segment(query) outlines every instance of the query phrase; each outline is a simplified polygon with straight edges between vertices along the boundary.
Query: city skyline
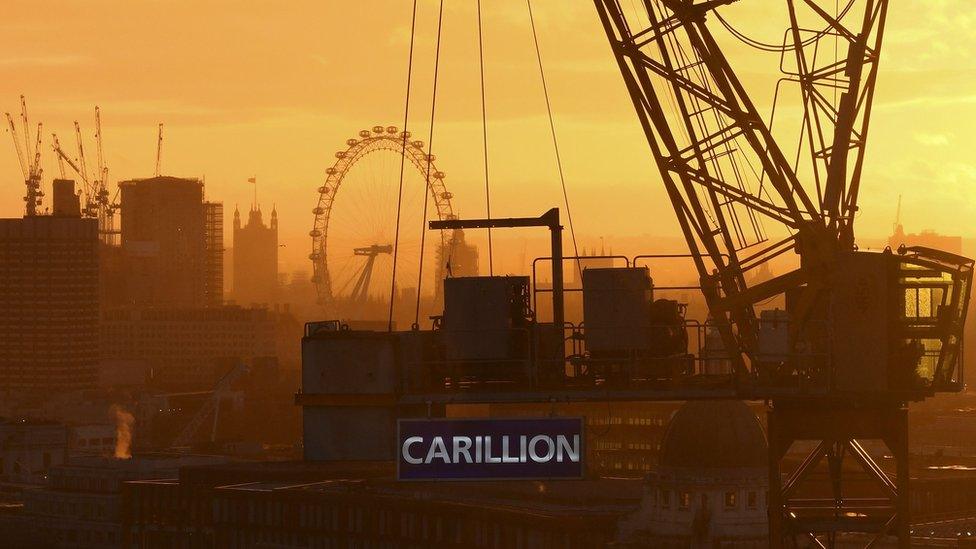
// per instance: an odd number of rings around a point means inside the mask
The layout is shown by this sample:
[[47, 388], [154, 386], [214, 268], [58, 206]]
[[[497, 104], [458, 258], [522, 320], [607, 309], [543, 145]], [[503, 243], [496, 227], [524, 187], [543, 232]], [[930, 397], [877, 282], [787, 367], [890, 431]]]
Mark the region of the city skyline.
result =
[[[93, 134], [92, 107], [102, 107], [106, 159], [111, 182], [153, 175], [158, 122], [166, 123], [161, 164], [166, 175], [207, 178], [208, 199], [246, 208], [254, 199], [247, 178], [257, 176], [258, 201], [266, 211], [275, 205], [281, 217], [281, 271], [311, 270], [308, 254], [316, 190], [345, 140], [376, 124], [402, 126], [410, 6], [389, 1], [380, 9], [332, 4], [292, 4], [288, 7], [236, 6], [232, 17], [220, 17], [224, 6], [175, 3], [166, 6], [95, 4], [59, 6], [64, 18], [49, 18], [32, 3], [12, 2], [7, 11], [0, 63], [18, 76], [0, 83], [0, 110], [17, 113], [19, 93], [26, 94], [32, 122], [43, 121], [46, 206], [57, 167], [47, 139], [56, 130], [66, 150], [73, 151], [71, 121], [78, 120], [89, 143]], [[976, 235], [965, 222], [976, 213], [976, 203], [956, 198], [976, 177], [976, 167], [964, 154], [976, 107], [964, 84], [976, 77], [969, 36], [974, 24], [960, 0], [949, 0], [925, 6], [905, 5], [891, 10], [862, 195], [859, 235], [878, 240], [888, 236], [900, 194], [906, 205], [901, 219], [909, 231], [925, 229], [972, 238]], [[578, 239], [679, 235], [615, 65], [588, 2], [566, 5], [540, 2], [535, 12]], [[535, 215], [562, 202], [524, 4], [513, 0], [485, 13], [486, 85], [493, 214]], [[469, 7], [447, 6], [434, 149], [461, 214], [472, 217], [484, 214], [479, 107], [467, 98], [478, 93], [477, 69], [465, 61], [476, 55], [474, 11]], [[420, 2], [415, 74], [409, 129], [427, 141], [436, 4]], [[735, 57], [742, 49], [726, 36], [732, 63], [749, 77], [761, 111], [768, 112], [777, 56]], [[23, 191], [9, 134], [0, 143], [0, 216], [19, 216]], [[774, 40], [783, 21], [750, 18], [755, 8], [745, 4], [733, 8], [729, 19], [751, 35]], [[137, 79], [118, 81], [108, 76], [144, 66], [154, 67]], [[86, 35], [84, 42], [72, 40], [67, 26]], [[26, 39], [25, 32], [50, 37], [42, 42]], [[475, 231], [468, 238], [481, 245], [484, 237]], [[364, 64], [376, 69], [368, 74], [355, 71]], [[651, 227], [645, 220], [649, 217], [664, 221]]]

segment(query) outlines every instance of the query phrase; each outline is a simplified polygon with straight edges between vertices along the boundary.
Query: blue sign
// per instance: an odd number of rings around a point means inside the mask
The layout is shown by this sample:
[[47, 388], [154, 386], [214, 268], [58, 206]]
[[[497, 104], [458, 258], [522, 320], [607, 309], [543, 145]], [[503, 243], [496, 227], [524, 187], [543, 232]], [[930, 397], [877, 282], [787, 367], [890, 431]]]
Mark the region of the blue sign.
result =
[[577, 479], [584, 477], [583, 418], [560, 418], [537, 419], [399, 419], [398, 440], [398, 480]]

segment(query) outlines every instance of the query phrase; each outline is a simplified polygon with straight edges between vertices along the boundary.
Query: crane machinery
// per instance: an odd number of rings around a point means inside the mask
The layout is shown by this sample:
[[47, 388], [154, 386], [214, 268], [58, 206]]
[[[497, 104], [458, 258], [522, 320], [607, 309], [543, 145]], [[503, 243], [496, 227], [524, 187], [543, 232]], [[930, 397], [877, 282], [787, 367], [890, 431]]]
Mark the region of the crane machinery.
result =
[[115, 228], [115, 215], [119, 208], [118, 195], [112, 196], [108, 189], [108, 178], [109, 170], [104, 161], [100, 108], [96, 105], [94, 111], [97, 162], [94, 175], [89, 173], [84, 149], [84, 141], [80, 123], [74, 122], [75, 135], [78, 152], [75, 161], [64, 151], [56, 134], [52, 134], [52, 147], [57, 155], [62, 176], [65, 171], [64, 166], [65, 162], [77, 173], [82, 182], [83, 196], [82, 216], [98, 219], [99, 232], [102, 242], [111, 245], [117, 245], [119, 230]]
[[25, 96], [20, 95], [21, 111], [20, 121], [24, 132], [22, 145], [13, 116], [9, 112], [5, 113], [10, 132], [12, 136], [25, 183], [26, 193], [24, 197], [25, 207], [25, 215], [29, 217], [37, 215], [44, 194], [41, 188], [42, 169], [40, 165], [41, 156], [42, 124], [38, 123], [36, 131], [36, 138], [32, 143]]
[[[962, 373], [958, 363], [974, 262], [942, 251], [919, 247], [872, 253], [857, 250], [854, 225], [889, 1], [853, 0], [827, 8], [816, 0], [786, 0], [790, 24], [779, 50], [786, 79], [798, 85], [803, 108], [802, 138], [811, 166], [806, 177], [788, 159], [734, 71], [707, 22], [711, 19], [736, 32], [719, 11], [736, 0], [644, 0], [641, 13], [624, 8], [619, 0], [595, 0], [597, 10], [699, 273], [709, 311], [718, 328], [741, 386], [751, 380], [769, 401], [770, 491], [770, 544], [775, 547], [799, 536], [818, 546], [833, 546], [840, 532], [857, 531], [883, 535], [896, 532], [900, 547], [909, 547], [906, 402], [961, 388]], [[771, 364], [763, 361], [757, 304], [779, 294], [786, 297], [791, 353], [810, 348], [819, 358]], [[847, 497], [842, 482], [845, 455], [876, 478], [888, 497], [868, 513], [865, 502]], [[832, 489], [814, 505], [796, 499], [797, 487], [820, 462], [828, 462]], [[749, 285], [746, 274], [789, 251], [799, 256], [797, 268], [770, 280]], [[778, 464], [793, 440], [816, 440], [815, 451], [784, 481]], [[892, 479], [871, 459], [859, 439], [884, 440], [896, 459], [897, 479]], [[817, 395], [780, 392], [775, 389], [789, 385], [818, 386]], [[836, 55], [817, 51], [825, 37]]]
[[[781, 45], [757, 41], [735, 27], [722, 15], [735, 0], [593, 0], [687, 246], [688, 255], [644, 255], [618, 259], [626, 266], [586, 270], [581, 289], [563, 287], [562, 270], [563, 257], [558, 209], [536, 218], [444, 219], [428, 223], [430, 230], [549, 227], [552, 255], [533, 262], [531, 299], [524, 277], [471, 277], [450, 280], [442, 316], [434, 317], [431, 330], [358, 332], [335, 322], [309, 323], [303, 342], [303, 386], [295, 401], [302, 406], [306, 430], [323, 429], [331, 443], [305, 450], [309, 459], [395, 459], [396, 449], [375, 440], [394, 439], [396, 418], [441, 415], [450, 403], [534, 403], [735, 399], [767, 402], [769, 546], [831, 547], [864, 541], [868, 547], [894, 536], [902, 549], [910, 546], [910, 518], [907, 404], [964, 388], [961, 349], [974, 261], [942, 250], [916, 246], [872, 251], [858, 249], [855, 224], [889, 0], [821, 0], [785, 0], [787, 28]], [[796, 86], [802, 107], [798, 141], [788, 157], [782, 137], [761, 114], [713, 30], [780, 55], [781, 84]], [[653, 285], [647, 260], [679, 257], [694, 262], [709, 319], [685, 319], [686, 304], [654, 296], [670, 288]], [[563, 316], [566, 291], [583, 291], [582, 323]], [[812, 449], [787, 476], [781, 471], [788, 450]], [[552, 264], [552, 281], [538, 281], [535, 267], [540, 260]], [[537, 295], [551, 294], [551, 313], [544, 315]], [[779, 276], [768, 276], [771, 261], [790, 266]], [[884, 448], [887, 463], [881, 464], [867, 448]], [[785, 311], [765, 306], [772, 298], [785, 303]]]

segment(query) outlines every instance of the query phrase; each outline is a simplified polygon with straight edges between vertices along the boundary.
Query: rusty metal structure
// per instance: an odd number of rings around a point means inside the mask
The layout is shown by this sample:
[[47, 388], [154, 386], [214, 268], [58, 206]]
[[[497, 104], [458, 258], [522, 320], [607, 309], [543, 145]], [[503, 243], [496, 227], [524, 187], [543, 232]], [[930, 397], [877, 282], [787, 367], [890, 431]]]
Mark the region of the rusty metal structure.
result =
[[[732, 399], [768, 401], [770, 546], [833, 547], [850, 532], [870, 546], [889, 536], [909, 548], [907, 403], [963, 388], [961, 345], [972, 280], [973, 260], [923, 246], [863, 252], [856, 247], [854, 226], [888, 6], [888, 0], [848, 0], [826, 10], [818, 0], [786, 0], [789, 22], [782, 44], [765, 44], [746, 37], [720, 15], [728, 0], [595, 0], [596, 8], [689, 249], [683, 258], [695, 264], [708, 313], [707, 321], [686, 320], [684, 304], [660, 296], [668, 288], [652, 283], [649, 262], [676, 257], [658, 255], [618, 258], [625, 266], [582, 275], [583, 323], [563, 319], [562, 262], [579, 258], [562, 257], [558, 210], [533, 218], [435, 221], [431, 229], [548, 226], [553, 234], [551, 258], [553, 279], [547, 289], [533, 275], [533, 295], [551, 293], [552, 322], [528, 307], [520, 281], [485, 277], [457, 285], [445, 299], [445, 316], [434, 317], [432, 329], [382, 333], [352, 331], [335, 321], [308, 324], [303, 342], [303, 390], [296, 399], [304, 408], [306, 430], [321, 430], [322, 444], [306, 447], [307, 459], [392, 459], [392, 423], [398, 416], [442, 414], [445, 403], [473, 403]], [[785, 82], [797, 85], [804, 112], [799, 152], [806, 151], [805, 169], [790, 159], [735, 72], [713, 32], [718, 24], [748, 44], [781, 54]], [[793, 471], [783, 471], [784, 457], [796, 441], [811, 441], [812, 452]], [[896, 467], [892, 475], [865, 449], [872, 439], [885, 446]], [[795, 268], [772, 278], [758, 276], [775, 259], [791, 258]], [[485, 310], [501, 318], [487, 327], [456, 321]], [[781, 298], [786, 310], [763, 310], [762, 303]], [[352, 443], [366, 429], [380, 438]], [[459, 353], [456, 341], [473, 342]], [[874, 488], [861, 491], [867, 477]]]
[[[804, 112], [803, 129], [813, 176], [802, 180], [753, 103], [706, 22], [731, 0], [644, 0], [642, 16], [627, 14], [618, 0], [596, 0], [597, 8], [690, 250], [695, 257], [710, 315], [715, 319], [737, 377], [758, 379], [770, 407], [770, 542], [773, 547], [799, 536], [819, 546], [833, 546], [838, 533], [853, 531], [877, 534], [870, 544], [893, 531], [905, 548], [909, 545], [907, 419], [903, 403], [961, 387], [962, 375], [957, 366], [972, 275], [971, 260], [931, 249], [915, 248], [877, 254], [856, 251], [854, 224], [889, 1], [885, 0], [850, 0], [840, 12], [813, 0], [787, 0], [790, 23], [780, 51], [793, 62], [785, 76], [799, 85]], [[756, 304], [779, 294], [786, 294], [791, 353], [804, 344], [822, 354], [804, 365], [789, 361], [776, 364], [762, 362]], [[877, 502], [857, 501], [844, 495], [842, 480], [845, 455], [859, 462], [885, 489], [887, 497]], [[799, 502], [793, 497], [797, 485], [820, 460], [828, 460], [833, 493], [821, 500]], [[799, 268], [750, 287], [746, 274], [788, 251], [799, 255]], [[816, 450], [783, 482], [778, 463], [793, 440], [816, 440]], [[897, 461], [897, 478], [890, 479], [858, 442], [864, 438], [883, 440]], [[819, 394], [777, 394], [769, 389], [785, 380], [816, 383]], [[835, 57], [818, 52], [825, 38], [834, 42]], [[919, 293], [925, 296], [927, 312], [915, 307]], [[804, 28], [800, 20], [817, 22], [814, 28]], [[785, 230], [773, 237], [769, 224]]]

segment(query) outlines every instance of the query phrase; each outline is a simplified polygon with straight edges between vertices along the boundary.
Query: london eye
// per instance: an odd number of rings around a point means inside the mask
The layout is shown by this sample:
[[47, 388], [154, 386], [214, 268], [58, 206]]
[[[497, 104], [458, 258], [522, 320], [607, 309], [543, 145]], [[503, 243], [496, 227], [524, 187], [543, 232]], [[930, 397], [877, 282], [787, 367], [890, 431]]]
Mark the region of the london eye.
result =
[[[326, 171], [326, 179], [318, 189], [318, 200], [314, 210], [314, 225], [309, 234], [312, 238], [313, 281], [317, 289], [318, 301], [330, 315], [346, 320], [385, 320], [393, 286], [393, 260], [397, 261], [395, 298], [410, 304], [411, 317], [414, 310], [413, 303], [419, 291], [421, 298], [433, 299], [444, 275], [455, 238], [454, 231], [427, 234], [422, 258], [421, 240], [427, 219], [453, 219], [454, 215], [451, 202], [452, 195], [444, 185], [445, 173], [435, 168], [435, 157], [424, 149], [425, 144], [394, 126], [378, 126], [358, 132], [358, 137], [347, 139], [345, 148], [335, 153], [335, 162]], [[399, 239], [395, 238], [399, 219]], [[401, 161], [403, 170], [401, 191]]]

